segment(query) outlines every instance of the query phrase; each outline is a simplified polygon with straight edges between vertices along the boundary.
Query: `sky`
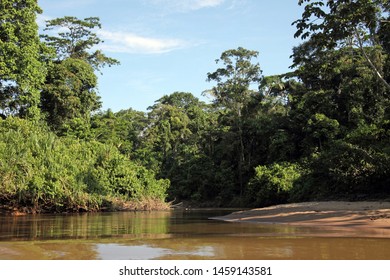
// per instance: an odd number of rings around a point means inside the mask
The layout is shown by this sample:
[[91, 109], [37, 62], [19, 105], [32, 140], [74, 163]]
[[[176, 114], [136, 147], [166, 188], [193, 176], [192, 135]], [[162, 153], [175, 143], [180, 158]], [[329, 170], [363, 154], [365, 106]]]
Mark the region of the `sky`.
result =
[[163, 95], [167, 95], [177, 91], [188, 92], [209, 103], [209, 98], [202, 95], [205, 90], [212, 88], [214, 84], [206, 81], [207, 73], [215, 71], [219, 66], [215, 61], [224, 51], [241, 47], [259, 52], [258, 60], [265, 76], [284, 73], [290, 71], [292, 47], [299, 45], [299, 39], [294, 39], [295, 27], [290, 24], [301, 17], [303, 8], [297, 5], [298, 0], [142, 0], [37, 0], [43, 12], [37, 19], [42, 30], [46, 20], [67, 16], [73, 16], [83, 19], [89, 17], [99, 17], [102, 27], [98, 32], [98, 36], [105, 41], [97, 47], [107, 55], [120, 61], [121, 65], [103, 68], [102, 75], [98, 73], [99, 83], [98, 89], [103, 105], [102, 110], [112, 109], [115, 113], [120, 110], [132, 108], [143, 112]]

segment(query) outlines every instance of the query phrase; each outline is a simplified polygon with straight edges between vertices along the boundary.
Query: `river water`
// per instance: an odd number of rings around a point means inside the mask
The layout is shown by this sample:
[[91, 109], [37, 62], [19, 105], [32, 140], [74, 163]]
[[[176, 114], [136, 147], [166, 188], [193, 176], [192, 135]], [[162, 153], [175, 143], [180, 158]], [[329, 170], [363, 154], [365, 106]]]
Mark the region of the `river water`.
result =
[[268, 259], [273, 260], [284, 259], [306, 260], [317, 259], [334, 259], [338, 260], [349, 259], [390, 259], [390, 237], [370, 238], [357, 237], [356, 233], [339, 229], [300, 227], [281, 225], [266, 225], [222, 222], [208, 219], [230, 213], [233, 210], [175, 210], [163, 212], [127, 212], [48, 215], [0, 216], [0, 259], [16, 260], [21, 259], [33, 259], [37, 260], [54, 259], [90, 260], [101, 259], [116, 260], [179, 259], [231, 259]]

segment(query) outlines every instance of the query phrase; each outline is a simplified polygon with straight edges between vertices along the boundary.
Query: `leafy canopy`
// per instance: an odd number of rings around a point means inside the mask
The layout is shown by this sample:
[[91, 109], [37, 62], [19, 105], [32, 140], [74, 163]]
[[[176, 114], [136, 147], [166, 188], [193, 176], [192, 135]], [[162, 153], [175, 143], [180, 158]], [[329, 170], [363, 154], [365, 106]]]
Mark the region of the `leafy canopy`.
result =
[[36, 23], [36, 14], [41, 12], [36, 0], [2, 0], [0, 3], [0, 111], [5, 115], [16, 114], [33, 119], [37, 119], [39, 115], [38, 105], [39, 101], [39, 89], [44, 80], [45, 70], [40, 60], [42, 46], [39, 40], [38, 33], [38, 27]]
[[64, 60], [67, 58], [81, 59], [87, 61], [95, 70], [99, 70], [101, 67], [120, 64], [118, 60], [105, 56], [99, 49], [92, 52], [89, 50], [103, 42], [98, 36], [94, 30], [98, 28], [101, 29], [100, 19], [97, 17], [90, 17], [83, 20], [73, 17], [66, 16], [66, 17], [49, 20], [48, 19], [45, 31], [51, 31], [58, 30], [57, 34], [51, 35], [46, 34], [41, 36], [47, 43], [47, 44], [55, 49], [57, 54], [58, 60]]
[[338, 48], [349, 47], [352, 53], [353, 48], [358, 48], [371, 69], [377, 76], [382, 84], [390, 91], [390, 85], [383, 75], [382, 65], [378, 64], [375, 60], [376, 56], [381, 55], [385, 55], [388, 48], [388, 37], [383, 31], [389, 29], [389, 18], [390, 6], [388, 0], [335, 0], [321, 1], [299, 0], [299, 5], [306, 4], [301, 18], [292, 23], [298, 28], [294, 36], [303, 39], [309, 39], [312, 50], [315, 53]]

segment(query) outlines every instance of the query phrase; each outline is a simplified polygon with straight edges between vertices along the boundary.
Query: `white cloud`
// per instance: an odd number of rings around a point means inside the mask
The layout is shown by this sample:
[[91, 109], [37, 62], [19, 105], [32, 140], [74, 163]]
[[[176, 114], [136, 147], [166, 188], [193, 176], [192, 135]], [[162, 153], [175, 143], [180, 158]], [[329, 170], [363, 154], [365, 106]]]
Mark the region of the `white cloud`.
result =
[[131, 33], [123, 32], [113, 32], [105, 30], [99, 30], [98, 33], [99, 37], [105, 41], [101, 48], [106, 51], [112, 52], [123, 53], [138, 53], [151, 54], [164, 53], [183, 48], [188, 46], [189, 44], [183, 40], [175, 39], [165, 39], [146, 37]]
[[224, 3], [227, 0], [146, 0], [154, 5], [158, 5], [166, 9], [177, 12], [185, 12], [197, 10], [204, 8], [207, 8], [216, 7]]
[[37, 17], [36, 21], [40, 29], [41, 27], [42, 29], [46, 27], [46, 21], [51, 20], [52, 18], [48, 16], [42, 14], [38, 14]]
[[[106, 30], [94, 30], [99, 35], [97, 36], [105, 42], [101, 45], [97, 47], [107, 52], [124, 53], [153, 54], [170, 52], [171, 51], [184, 48], [193, 45], [186, 41], [178, 39], [166, 38], [155, 38], [138, 35], [134, 33], [124, 32], [114, 32]], [[46, 27], [46, 21], [54, 18], [43, 15], [38, 15], [37, 19], [37, 23], [41, 30]], [[53, 33], [54, 35], [58, 35], [58, 32], [62, 32], [69, 31], [65, 28], [56, 28], [51, 31], [44, 31], [45, 35], [49, 32]]]
[[189, 7], [193, 10], [210, 7], [215, 7], [220, 5], [226, 0], [196, 0], [194, 1], [187, 1], [190, 6]]

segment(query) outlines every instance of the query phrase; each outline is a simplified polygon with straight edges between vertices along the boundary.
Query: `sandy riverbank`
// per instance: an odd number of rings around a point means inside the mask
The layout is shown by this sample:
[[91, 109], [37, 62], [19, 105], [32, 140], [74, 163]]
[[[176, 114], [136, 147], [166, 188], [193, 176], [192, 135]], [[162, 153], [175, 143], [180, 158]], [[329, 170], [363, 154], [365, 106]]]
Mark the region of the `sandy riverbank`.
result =
[[390, 202], [353, 202], [331, 201], [329, 202], [312, 202], [287, 204], [236, 212], [225, 216], [212, 218], [214, 219], [232, 222], [245, 222], [275, 224], [287, 224], [296, 226], [300, 226], [344, 228], [346, 230], [360, 231], [362, 236], [370, 235], [371, 236], [379, 235], [383, 237], [387, 236], [390, 237]]

